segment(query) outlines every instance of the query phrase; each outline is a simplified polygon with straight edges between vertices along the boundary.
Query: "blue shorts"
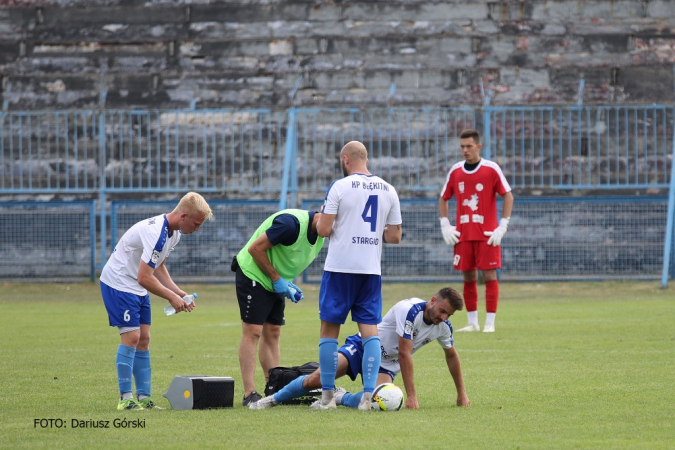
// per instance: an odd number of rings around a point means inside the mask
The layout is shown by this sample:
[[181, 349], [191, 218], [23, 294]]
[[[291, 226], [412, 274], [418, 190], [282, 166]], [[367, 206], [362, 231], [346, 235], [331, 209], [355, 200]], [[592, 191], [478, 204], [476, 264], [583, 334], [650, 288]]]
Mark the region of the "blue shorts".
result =
[[[362, 370], [363, 348], [361, 335], [357, 334], [348, 337], [345, 342], [345, 343], [338, 351], [345, 356], [348, 362], [347, 374], [353, 382], [358, 375], [362, 374]], [[378, 373], [384, 373], [390, 375], [393, 381], [395, 374], [387, 369], [380, 367]]]
[[370, 274], [356, 274], [324, 271], [321, 283], [319, 297], [319, 305], [320, 319], [326, 322], [337, 324], [344, 324], [347, 316], [351, 312], [352, 321], [362, 324], [376, 325], [381, 322], [382, 316], [381, 276]]
[[110, 326], [123, 327], [140, 327], [141, 324], [147, 325], [151, 325], [151, 307], [149, 295], [142, 296], [117, 290], [110, 287], [101, 281], [100, 286], [103, 299], [109, 318], [109, 322]]

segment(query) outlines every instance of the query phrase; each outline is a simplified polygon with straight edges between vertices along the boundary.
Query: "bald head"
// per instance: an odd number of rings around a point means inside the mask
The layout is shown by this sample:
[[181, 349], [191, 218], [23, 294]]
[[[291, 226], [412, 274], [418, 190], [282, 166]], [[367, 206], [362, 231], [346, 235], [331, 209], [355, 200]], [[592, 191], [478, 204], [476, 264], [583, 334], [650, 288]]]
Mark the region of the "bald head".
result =
[[349, 141], [342, 149], [340, 153], [340, 159], [344, 174], [346, 176], [352, 173], [358, 172], [359, 173], [370, 174], [367, 169], [368, 158], [366, 146], [358, 141]]
[[341, 155], [347, 155], [350, 159], [355, 160], [367, 161], [367, 150], [365, 146], [361, 142], [357, 141], [350, 141], [343, 147], [341, 151]]

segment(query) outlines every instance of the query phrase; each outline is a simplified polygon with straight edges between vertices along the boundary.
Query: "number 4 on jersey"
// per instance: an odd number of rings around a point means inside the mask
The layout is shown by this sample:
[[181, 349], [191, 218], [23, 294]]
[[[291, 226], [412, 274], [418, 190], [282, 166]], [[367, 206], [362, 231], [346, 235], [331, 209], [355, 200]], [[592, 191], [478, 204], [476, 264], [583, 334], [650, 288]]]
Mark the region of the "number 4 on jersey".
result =
[[370, 195], [367, 201], [363, 211], [362, 216], [363, 220], [370, 223], [370, 232], [376, 232], [378, 205], [378, 195]]

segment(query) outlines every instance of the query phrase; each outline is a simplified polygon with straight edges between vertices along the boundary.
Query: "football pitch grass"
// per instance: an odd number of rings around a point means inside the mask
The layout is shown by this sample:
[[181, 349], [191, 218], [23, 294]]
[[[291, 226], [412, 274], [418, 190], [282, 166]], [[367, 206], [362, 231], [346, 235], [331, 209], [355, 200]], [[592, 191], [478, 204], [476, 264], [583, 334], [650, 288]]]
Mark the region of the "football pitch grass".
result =
[[[337, 411], [309, 411], [307, 406], [283, 406], [255, 412], [241, 406], [242, 386], [237, 359], [241, 328], [233, 285], [182, 285], [187, 291], [200, 293], [194, 313], [163, 316], [164, 301], [153, 296], [152, 355], [153, 398], [165, 411], [116, 411], [118, 398], [114, 356], [119, 342], [116, 329], [110, 328], [97, 284], [3, 284], [0, 293], [2, 320], [0, 420], [1, 448], [278, 448], [535, 449], [552, 448], [663, 449], [675, 446], [675, 288], [660, 290], [657, 282], [551, 283], [536, 284], [503, 283], [495, 333], [456, 333], [455, 338], [471, 408], [455, 407], [456, 392], [439, 346], [433, 342], [414, 355], [415, 379], [421, 409], [395, 412], [365, 412], [339, 407]], [[318, 359], [318, 285], [304, 285], [306, 300], [288, 305], [281, 339], [282, 365], [297, 365]], [[231, 409], [172, 411], [163, 395], [175, 375], [229, 376], [235, 378], [235, 404]], [[406, 297], [431, 298], [440, 284], [384, 284], [384, 310]], [[336, 384], [354, 392], [360, 390], [360, 383], [342, 377]], [[466, 312], [459, 312], [450, 319], [457, 330], [466, 324]], [[484, 286], [479, 285], [479, 318], [484, 321]], [[342, 328], [340, 343], [357, 329], [350, 321]], [[115, 428], [115, 420], [139, 423], [143, 428]], [[263, 391], [263, 377], [258, 365], [256, 375], [257, 389]], [[35, 422], [41, 419], [61, 419], [44, 428]], [[91, 428], [108, 420], [109, 428]], [[400, 375], [394, 382], [402, 386]]]

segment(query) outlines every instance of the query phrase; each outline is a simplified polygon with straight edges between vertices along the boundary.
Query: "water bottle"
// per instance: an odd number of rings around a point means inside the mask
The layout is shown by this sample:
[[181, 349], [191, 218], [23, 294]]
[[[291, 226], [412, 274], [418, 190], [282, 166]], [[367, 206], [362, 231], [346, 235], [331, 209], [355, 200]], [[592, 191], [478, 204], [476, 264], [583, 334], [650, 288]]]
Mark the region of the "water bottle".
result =
[[[176, 310], [172, 307], [171, 303], [164, 308], [164, 313], [168, 316], [172, 315], [176, 313]], [[197, 293], [193, 293], [192, 295], [187, 295], [182, 298], [184, 299], [187, 304], [191, 304], [194, 300], [194, 299], [198, 297]]]
[[291, 294], [295, 299], [296, 302], [301, 300], [302, 298], [302, 294], [292, 287], [289, 287], [289, 290]]

